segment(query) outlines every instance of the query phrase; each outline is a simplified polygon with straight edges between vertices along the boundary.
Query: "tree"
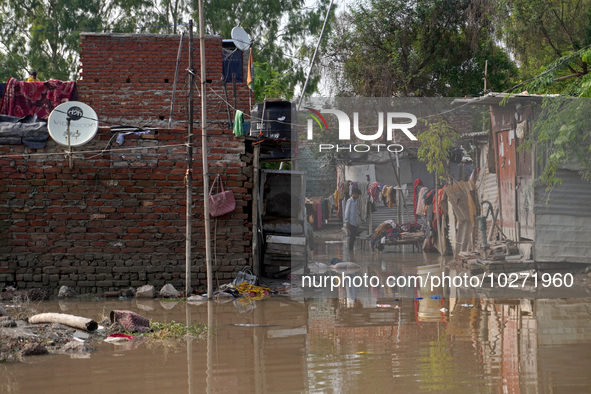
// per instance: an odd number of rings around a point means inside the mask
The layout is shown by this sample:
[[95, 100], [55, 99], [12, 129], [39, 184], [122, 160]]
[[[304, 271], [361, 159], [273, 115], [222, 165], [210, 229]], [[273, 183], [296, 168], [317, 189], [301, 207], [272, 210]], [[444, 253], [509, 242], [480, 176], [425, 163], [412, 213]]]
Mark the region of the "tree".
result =
[[449, 152], [459, 138], [459, 134], [455, 131], [448, 121], [440, 117], [436, 117], [425, 122], [427, 129], [421, 133], [417, 137], [421, 144], [417, 153], [419, 160], [425, 162], [427, 169], [430, 173], [435, 173], [440, 180], [447, 180], [449, 171]]
[[[224, 37], [230, 37], [232, 28], [239, 25], [248, 32], [252, 40], [254, 59], [261, 65], [266, 62], [270, 68], [284, 75], [282, 79], [288, 88], [293, 90], [297, 85], [304, 83], [313, 49], [306, 41], [311, 42], [310, 36], [316, 38], [320, 33], [328, 5], [324, 2], [318, 2], [314, 7], [310, 8], [305, 0], [260, 0], [248, 2], [237, 0], [210, 0], [204, 8], [206, 29], [208, 33], [218, 34]], [[315, 73], [308, 85], [307, 93], [313, 92], [316, 88], [320, 76]], [[198, 20], [197, 1], [193, 0], [193, 17]], [[326, 28], [330, 30], [330, 25]]]
[[65, 80], [75, 77], [78, 71], [79, 34], [83, 31], [100, 31], [134, 27], [152, 19], [151, 7], [152, 3], [147, 0], [59, 0], [0, 0], [0, 24], [3, 28], [3, 37], [0, 58], [3, 64], [3, 76], [5, 81], [9, 76], [24, 78], [27, 69], [37, 69], [41, 79], [51, 78]]
[[543, 169], [538, 180], [550, 188], [562, 182], [557, 174], [558, 168], [568, 168], [578, 170], [583, 179], [591, 180], [591, 125], [588, 118], [589, 104], [588, 99], [574, 99], [567, 96], [582, 97], [591, 97], [591, 75], [589, 68], [591, 64], [591, 1], [507, 0], [498, 3], [497, 15], [499, 19], [500, 35], [513, 55], [520, 62], [520, 73], [525, 82], [517, 86], [513, 91], [520, 92], [526, 89], [529, 93], [542, 94], [560, 94], [562, 98], [546, 97], [532, 133], [528, 135], [525, 147], [529, 149], [536, 147], [537, 160], [542, 164]]
[[332, 37], [330, 54], [343, 66], [344, 78], [352, 91], [344, 93], [365, 96], [463, 96], [482, 92], [485, 61], [489, 61], [488, 76], [489, 84], [498, 90], [507, 87], [516, 70], [510, 59], [495, 43], [486, 3], [464, 0], [433, 0], [417, 2], [410, 0], [368, 0], [352, 10], [350, 14], [345, 14], [336, 35]]
[[[447, 120], [440, 116], [424, 121], [428, 129], [420, 134], [419, 133], [418, 139], [421, 143], [417, 153], [419, 160], [425, 162], [428, 171], [435, 174], [435, 191], [434, 204], [438, 207], [441, 203], [439, 200], [440, 196], [437, 190], [438, 186], [439, 180], [449, 179], [449, 153], [455, 142], [459, 137]], [[437, 230], [438, 250], [443, 255], [445, 250], [442, 243], [447, 241], [442, 238], [442, 224], [438, 210], [436, 216]]]
[[279, 98], [290, 101], [294, 93], [294, 81], [285, 74], [279, 72], [266, 63], [254, 62], [254, 82], [255, 102], [261, 102], [266, 98]]
[[[27, 69], [37, 69], [41, 79], [65, 79], [76, 78], [78, 67], [79, 33], [85, 31], [177, 33], [177, 25], [189, 19], [189, 15], [198, 20], [197, 0], [160, 0], [156, 2], [143, 0], [0, 0], [0, 24], [3, 38], [0, 44], [0, 75], [4, 81], [13, 76], [21, 79], [27, 76]], [[226, 38], [230, 37], [232, 28], [239, 25], [249, 32], [253, 40], [255, 59], [282, 74], [287, 88], [293, 90], [304, 81], [313, 48], [305, 43], [309, 36], [318, 37], [328, 4], [320, 4], [310, 8], [305, 0], [258, 0], [251, 2], [232, 0], [210, 0], [204, 7], [207, 32], [221, 35]], [[309, 84], [309, 92], [314, 91], [319, 79], [318, 74], [314, 74]]]
[[[585, 77], [589, 71], [589, 51], [576, 52], [588, 47], [591, 42], [591, 30], [588, 23], [591, 18], [591, 1], [587, 0], [578, 1], [534, 0], [504, 0], [497, 3], [496, 14], [498, 35], [519, 63], [519, 71], [522, 78], [526, 80], [549, 70], [543, 80], [537, 79], [536, 90], [541, 93], [561, 93], [566, 92], [580, 94], [580, 83], [570, 79]], [[559, 85], [552, 82], [564, 82]]]

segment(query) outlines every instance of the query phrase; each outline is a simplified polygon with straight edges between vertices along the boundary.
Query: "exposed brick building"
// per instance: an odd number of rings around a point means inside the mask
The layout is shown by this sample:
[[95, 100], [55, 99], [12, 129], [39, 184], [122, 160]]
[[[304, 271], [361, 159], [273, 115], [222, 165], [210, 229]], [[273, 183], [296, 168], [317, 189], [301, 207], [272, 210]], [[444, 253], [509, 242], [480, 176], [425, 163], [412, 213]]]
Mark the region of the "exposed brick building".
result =
[[[15, 281], [20, 288], [45, 287], [55, 294], [60, 285], [70, 285], [87, 294], [150, 283], [158, 286], [168, 282], [182, 289], [185, 269], [185, 213], [186, 189], [184, 181], [186, 171], [188, 39], [184, 39], [172, 129], [167, 129], [180, 35], [82, 33], [81, 38], [81, 79], [77, 85], [79, 100], [91, 106], [97, 113], [101, 127], [92, 142], [74, 150], [73, 169], [69, 167], [63, 148], [50, 139], [44, 149], [31, 150], [22, 145], [0, 145], [0, 258], [0, 283]], [[251, 262], [251, 209], [252, 169], [246, 161], [244, 141], [234, 136], [228, 125], [229, 113], [233, 118], [236, 108], [247, 113], [252, 94], [241, 77], [228, 85], [225, 93], [223, 81], [222, 37], [206, 37], [206, 53], [209, 165], [210, 181], [220, 173], [227, 188], [232, 188], [238, 205], [234, 212], [211, 222], [215, 279], [226, 281], [234, 276], [234, 271]], [[195, 95], [194, 129], [193, 286], [205, 285], [205, 242], [203, 214], [203, 189], [200, 117], [199, 42], [194, 41]], [[146, 134], [125, 136], [123, 144], [117, 143], [109, 125], [122, 124], [158, 128]]]

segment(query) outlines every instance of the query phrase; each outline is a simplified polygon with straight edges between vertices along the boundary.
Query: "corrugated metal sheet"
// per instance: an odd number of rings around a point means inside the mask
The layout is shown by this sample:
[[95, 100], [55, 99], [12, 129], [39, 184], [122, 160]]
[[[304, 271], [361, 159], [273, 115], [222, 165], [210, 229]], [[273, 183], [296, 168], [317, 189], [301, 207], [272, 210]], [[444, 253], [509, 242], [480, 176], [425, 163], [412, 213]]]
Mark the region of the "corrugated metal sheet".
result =
[[476, 189], [479, 200], [477, 204], [483, 201], [487, 201], [491, 202], [494, 208], [496, 207], [498, 198], [497, 179], [495, 174], [490, 172], [487, 164], [489, 155], [494, 155], [494, 150], [489, 148], [489, 143], [481, 145], [480, 150], [481, 150], [480, 159], [480, 165], [481, 171], [476, 181]]
[[557, 175], [563, 180], [562, 185], [555, 187], [549, 194], [545, 191], [545, 187], [535, 187], [534, 203], [535, 225], [534, 260], [544, 262], [558, 262], [591, 263], [591, 212], [591, 205], [589, 201], [591, 194], [591, 182], [583, 182], [576, 171], [560, 170]]
[[532, 175], [528, 176], [517, 176], [516, 186], [517, 198], [517, 210], [519, 230], [519, 237], [531, 240], [535, 239], [535, 230], [534, 226], [535, 222], [535, 218], [533, 206], [534, 202], [532, 183]]
[[336, 172], [326, 159], [315, 154], [314, 150], [319, 148], [310, 144], [302, 144], [299, 148], [298, 155], [300, 162], [300, 169], [306, 172], [306, 196], [328, 196], [334, 192], [337, 186], [337, 179]]
[[493, 206], [493, 208], [496, 208], [498, 199], [498, 194], [496, 174], [489, 173], [487, 168], [483, 168], [483, 173], [477, 184], [477, 188], [478, 196], [480, 200], [478, 203], [480, 203], [483, 201], [489, 201]]
[[545, 186], [539, 186], [535, 188], [534, 204], [534, 214], [537, 215], [547, 214], [562, 215], [583, 216], [591, 218], [591, 182], [586, 182], [582, 180], [576, 171], [563, 170], [559, 170], [556, 175], [562, 179], [562, 184], [556, 187], [548, 194], [545, 190]]
[[536, 224], [535, 222], [536, 234], [534, 243], [533, 256], [534, 260], [538, 262], [548, 262], [591, 263], [591, 226], [591, 217], [587, 216], [580, 216], [562, 215], [559, 214], [555, 215], [536, 215]]

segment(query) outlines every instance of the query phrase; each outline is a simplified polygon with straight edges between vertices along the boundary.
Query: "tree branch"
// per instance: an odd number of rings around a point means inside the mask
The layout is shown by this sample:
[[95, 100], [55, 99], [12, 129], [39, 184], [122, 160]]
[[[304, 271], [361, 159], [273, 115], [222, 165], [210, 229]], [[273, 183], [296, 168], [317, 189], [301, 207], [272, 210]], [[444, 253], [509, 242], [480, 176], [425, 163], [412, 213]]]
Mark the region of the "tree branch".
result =
[[[539, 26], [548, 43], [552, 48], [555, 52], [559, 59], [563, 56], [560, 50], [555, 46], [546, 30], [543, 26]], [[577, 71], [569, 64], [567, 66], [572, 73], [577, 73]]]
[[579, 50], [578, 45], [575, 44], [572, 37], [564, 23], [563, 19], [560, 17], [554, 8], [552, 8], [552, 11], [563, 29], [572, 45], [574, 51], [575, 50]]
[[565, 80], [576, 77], [580, 77], [584, 75], [588, 74], [588, 72], [576, 72], [576, 73], [565, 76], [560, 77], [553, 80], [555, 82], [557, 82]]

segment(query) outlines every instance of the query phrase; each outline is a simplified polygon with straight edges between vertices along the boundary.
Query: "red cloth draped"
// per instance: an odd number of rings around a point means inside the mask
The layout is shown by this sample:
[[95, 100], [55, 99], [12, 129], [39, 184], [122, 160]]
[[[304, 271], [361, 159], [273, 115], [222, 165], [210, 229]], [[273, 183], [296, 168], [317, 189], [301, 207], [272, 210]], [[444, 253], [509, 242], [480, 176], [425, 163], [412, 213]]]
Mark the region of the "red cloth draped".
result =
[[40, 118], [46, 120], [53, 109], [61, 103], [72, 100], [74, 95], [76, 83], [72, 81], [67, 82], [55, 80], [29, 82], [19, 81], [11, 77], [6, 86], [2, 103], [0, 107], [0, 114], [15, 116], [21, 118], [30, 115], [36, 115]]

